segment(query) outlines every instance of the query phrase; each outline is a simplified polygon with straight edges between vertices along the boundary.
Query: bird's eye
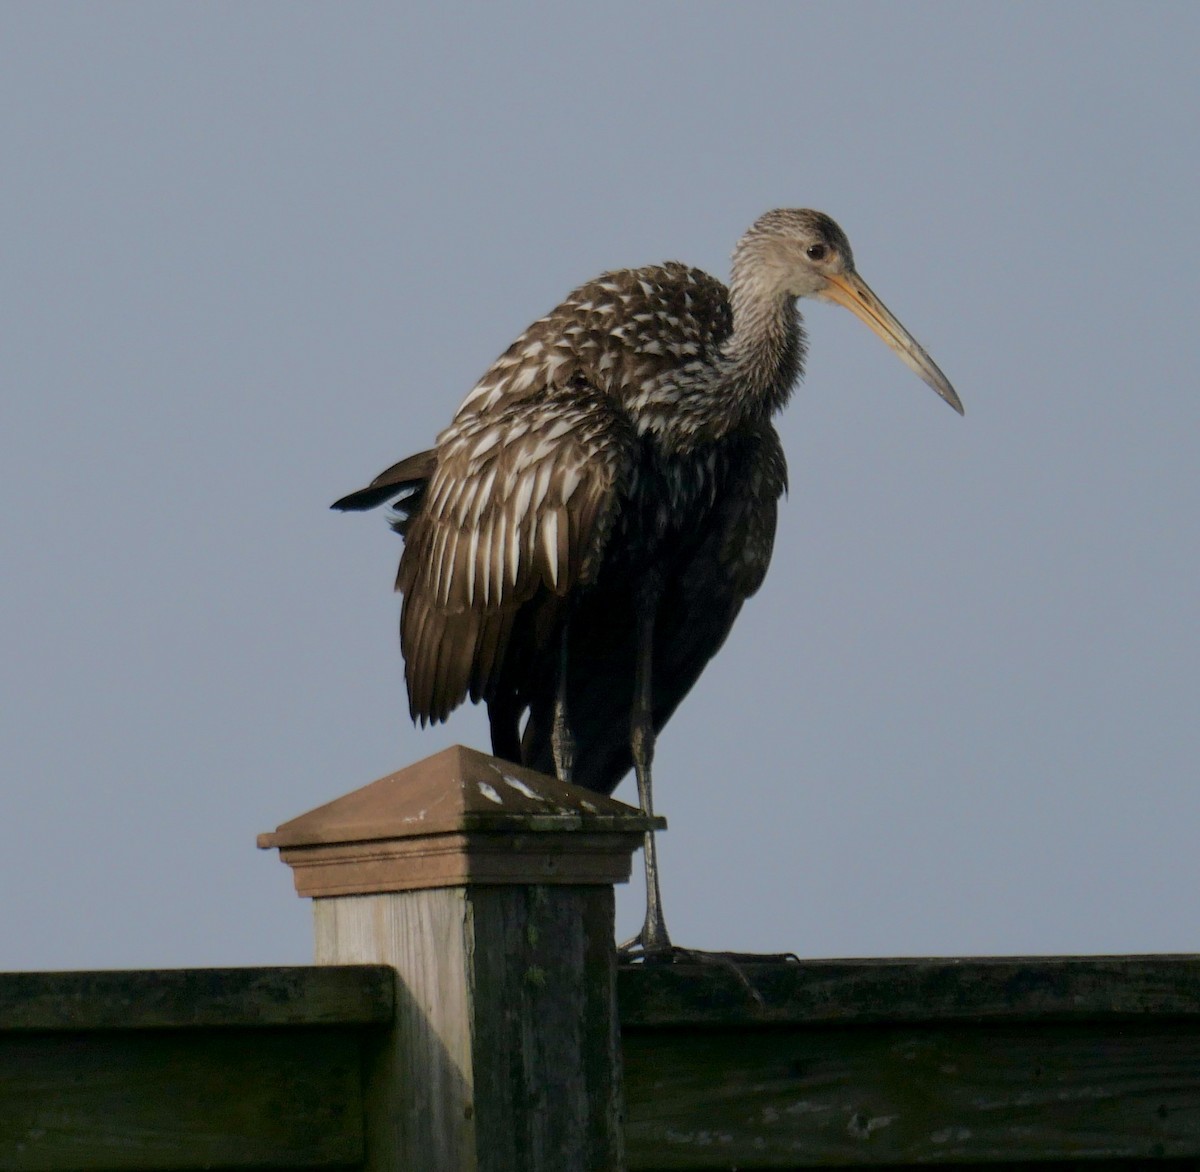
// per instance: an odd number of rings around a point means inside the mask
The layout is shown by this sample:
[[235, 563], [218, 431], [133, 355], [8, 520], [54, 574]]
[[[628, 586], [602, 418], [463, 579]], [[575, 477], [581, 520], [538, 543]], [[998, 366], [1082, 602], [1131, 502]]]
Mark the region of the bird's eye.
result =
[[806, 254], [809, 259], [816, 261], [824, 259], [827, 252], [827, 246], [822, 243], [816, 243], [809, 246], [806, 250]]

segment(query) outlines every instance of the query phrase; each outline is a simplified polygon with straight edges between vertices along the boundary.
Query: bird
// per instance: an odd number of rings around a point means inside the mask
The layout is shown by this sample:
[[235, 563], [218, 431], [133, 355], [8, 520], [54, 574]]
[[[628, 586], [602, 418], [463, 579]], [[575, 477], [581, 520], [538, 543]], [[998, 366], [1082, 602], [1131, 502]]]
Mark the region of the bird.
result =
[[[405, 458], [331, 506], [342, 511], [392, 504], [392, 527], [405, 539], [395, 584], [402, 597], [400, 634], [411, 717], [422, 724], [441, 721], [468, 698], [487, 705], [493, 754], [606, 795], [633, 769], [643, 813], [654, 814], [652, 768], [656, 738], [724, 641], [744, 603], [761, 585], [770, 561], [788, 466], [772, 419], [785, 407], [803, 373], [808, 338], [796, 302], [807, 297], [845, 306], [879, 335], [918, 376], [961, 415], [964, 407], [945, 375], [858, 274], [847, 235], [827, 214], [790, 207], [766, 212], [741, 236], [733, 252], [729, 285], [680, 261], [606, 272], [579, 287], [522, 333], [477, 382], [432, 447]], [[665, 958], [673, 948], [663, 914], [654, 831], [647, 831], [644, 851], [647, 903], [643, 929], [625, 947], [630, 955]]]

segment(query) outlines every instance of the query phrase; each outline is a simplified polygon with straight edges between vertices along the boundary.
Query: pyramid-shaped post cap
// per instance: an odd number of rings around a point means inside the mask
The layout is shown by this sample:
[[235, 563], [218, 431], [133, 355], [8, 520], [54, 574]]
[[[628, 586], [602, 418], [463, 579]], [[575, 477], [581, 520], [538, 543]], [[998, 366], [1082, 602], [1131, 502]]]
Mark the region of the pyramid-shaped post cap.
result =
[[297, 893], [311, 898], [474, 884], [609, 884], [629, 879], [632, 854], [648, 829], [665, 827], [665, 823], [623, 803], [462, 746], [454, 746], [289, 821], [257, 838], [260, 849], [278, 848], [283, 861], [292, 867]]

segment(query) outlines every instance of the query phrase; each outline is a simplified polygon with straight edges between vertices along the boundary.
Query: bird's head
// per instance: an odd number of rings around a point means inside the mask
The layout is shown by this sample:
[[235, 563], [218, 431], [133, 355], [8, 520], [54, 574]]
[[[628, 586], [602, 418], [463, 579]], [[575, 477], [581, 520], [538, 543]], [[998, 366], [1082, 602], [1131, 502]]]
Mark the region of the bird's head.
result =
[[769, 299], [810, 297], [842, 305], [862, 320], [898, 354], [901, 359], [961, 415], [964, 410], [955, 390], [929, 355], [883, 304], [857, 272], [849, 240], [836, 222], [823, 213], [809, 209], [778, 209], [763, 214], [738, 242], [733, 259], [733, 284], [757, 297]]

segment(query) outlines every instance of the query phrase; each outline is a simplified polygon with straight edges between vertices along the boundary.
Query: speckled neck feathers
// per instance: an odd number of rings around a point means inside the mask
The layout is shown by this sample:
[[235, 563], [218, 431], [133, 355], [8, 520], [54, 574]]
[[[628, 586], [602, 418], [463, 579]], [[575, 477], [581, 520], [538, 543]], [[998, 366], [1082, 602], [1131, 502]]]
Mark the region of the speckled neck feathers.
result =
[[731, 293], [733, 308], [733, 333], [723, 349], [727, 367], [722, 373], [722, 390], [742, 403], [747, 415], [766, 420], [785, 406], [797, 381], [802, 377], [807, 338], [793, 297], [781, 293], [767, 294], [751, 280], [740, 282], [736, 271]]

